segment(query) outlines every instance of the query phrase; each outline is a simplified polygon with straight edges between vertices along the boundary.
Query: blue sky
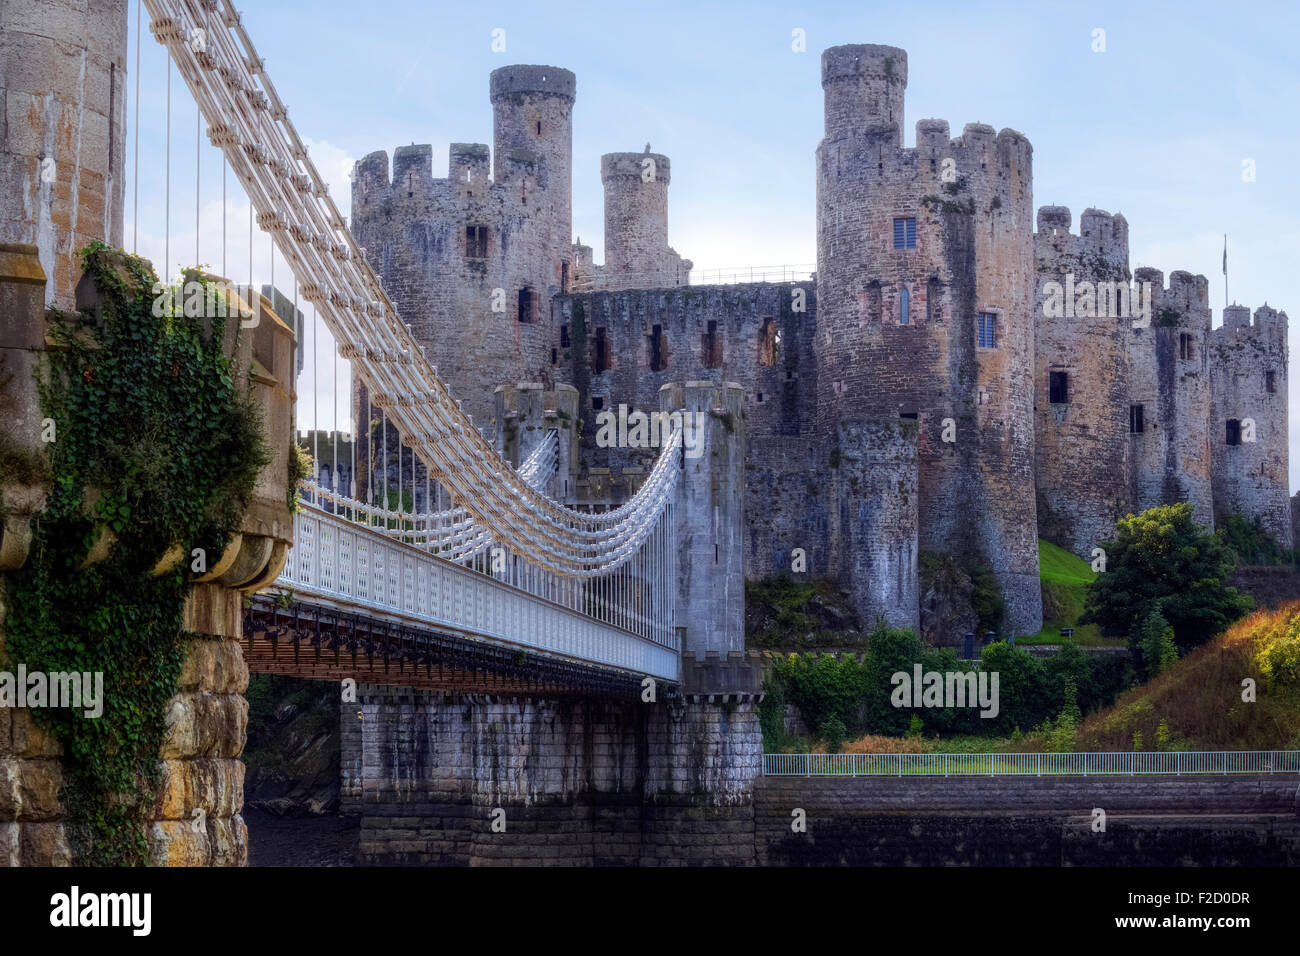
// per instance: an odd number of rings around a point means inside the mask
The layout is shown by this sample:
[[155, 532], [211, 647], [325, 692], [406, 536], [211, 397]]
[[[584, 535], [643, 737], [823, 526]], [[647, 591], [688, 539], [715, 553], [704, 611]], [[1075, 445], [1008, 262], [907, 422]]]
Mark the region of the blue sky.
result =
[[[672, 158], [669, 222], [671, 244], [699, 267], [805, 264], [815, 260], [814, 151], [822, 132], [821, 50], [842, 43], [885, 43], [908, 50], [905, 143], [912, 145], [916, 119], [947, 118], [955, 135], [967, 121], [1018, 129], [1034, 144], [1034, 205], [1067, 204], [1077, 217], [1089, 205], [1124, 214], [1130, 223], [1131, 264], [1206, 274], [1217, 326], [1223, 301], [1222, 236], [1229, 233], [1231, 296], [1253, 307], [1267, 301], [1300, 319], [1300, 203], [1291, 168], [1300, 152], [1300, 70], [1293, 52], [1300, 16], [1293, 5], [1262, 3], [928, 3], [921, 5], [865, 3], [539, 3], [283, 2], [249, 5], [243, 18], [289, 111], [346, 215], [350, 163], [369, 152], [410, 143], [433, 143], [435, 175], [444, 175], [448, 142], [492, 142], [488, 72], [509, 63], [542, 63], [573, 69], [579, 81], [574, 114], [574, 232], [601, 254], [603, 239], [599, 157], [603, 152], [642, 149], [647, 141]], [[173, 240], [172, 260], [194, 258], [194, 109], [177, 78], [173, 88]], [[158, 183], [166, 57], [147, 34], [143, 54], [141, 179]], [[221, 216], [217, 155], [204, 146], [202, 260], [220, 265], [220, 240], [211, 240], [210, 216]], [[147, 201], [142, 187], [141, 252], [155, 248], [163, 219], [156, 188]], [[231, 182], [228, 220], [243, 216], [242, 240], [228, 236], [229, 257], [248, 259], [246, 202]], [[270, 274], [266, 239], [254, 239], [254, 272], [259, 282]], [[1300, 439], [1299, 383], [1291, 381], [1291, 433]], [[791, 51], [794, 29], [805, 30], [807, 52]], [[490, 49], [495, 28], [505, 29], [505, 53]], [[1300, 487], [1300, 453], [1292, 456], [1292, 488]], [[1254, 160], [1255, 182], [1243, 182], [1242, 162]], [[1105, 52], [1092, 52], [1097, 28], [1105, 30]], [[131, 248], [132, 212], [128, 196], [126, 243]]]

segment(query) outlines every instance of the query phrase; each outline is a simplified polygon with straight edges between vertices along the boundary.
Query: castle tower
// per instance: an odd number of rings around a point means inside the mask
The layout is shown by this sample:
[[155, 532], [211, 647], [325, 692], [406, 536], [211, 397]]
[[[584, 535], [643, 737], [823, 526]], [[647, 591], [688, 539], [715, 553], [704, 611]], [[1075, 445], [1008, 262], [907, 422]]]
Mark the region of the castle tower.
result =
[[[0, 170], [6, 186], [0, 197], [0, 242], [36, 245], [46, 280], [44, 301], [68, 310], [74, 308], [74, 289], [82, 273], [79, 252], [94, 239], [118, 246], [123, 245], [127, 22], [127, 0], [104, 0], [94, 3], [49, 0], [39, 4], [8, 4], [0, 18], [0, 88], [7, 96], [8, 121], [0, 150]], [[166, 264], [158, 264], [160, 276], [167, 274]]]
[[1152, 268], [1135, 269], [1135, 281], [1144, 296], [1150, 295], [1150, 323], [1131, 328], [1129, 339], [1130, 367], [1130, 498], [1133, 511], [1184, 501], [1192, 502], [1196, 520], [1212, 530], [1214, 526], [1211, 487], [1209, 336], [1211, 320], [1206, 277], [1179, 271], [1171, 272], [1167, 289], [1161, 271]]
[[1253, 324], [1248, 307], [1232, 306], [1224, 309], [1222, 326], [1210, 333], [1210, 370], [1212, 417], [1209, 432], [1212, 462], [1212, 489], [1215, 520], [1217, 524], [1233, 513], [1259, 522], [1282, 548], [1294, 547], [1289, 492], [1287, 353], [1287, 315], [1265, 306], [1256, 310]]
[[[384, 150], [368, 155], [356, 164], [352, 195], [352, 229], [369, 262], [415, 336], [479, 427], [494, 428], [494, 389], [500, 382], [537, 382], [552, 388], [550, 298], [565, 286], [570, 266], [572, 114], [575, 80], [573, 73], [552, 66], [509, 66], [491, 73], [491, 95], [495, 124], [495, 150], [490, 159], [486, 144], [453, 143], [449, 146], [447, 179], [433, 179], [431, 145], [398, 146], [390, 160]], [[364, 417], [364, 389], [356, 397]]]
[[[847, 423], [917, 418], [918, 547], [987, 563], [999, 579], [1008, 610], [1007, 629], [1017, 634], [1036, 633], [1042, 625], [1034, 492], [1032, 147], [1022, 134], [978, 124], [967, 125], [958, 139], [950, 139], [947, 122], [926, 119], [917, 124], [917, 146], [904, 149], [901, 134], [908, 59], [903, 49], [854, 45], [829, 48], [822, 55], [822, 79], [825, 96], [825, 136], [817, 148], [817, 428], [832, 446]], [[884, 580], [852, 584], [884, 594], [892, 585]], [[870, 548], [870, 542], [844, 539], [843, 548]], [[831, 452], [832, 463], [845, 460], [843, 448]], [[842, 503], [828, 502], [828, 512], [841, 511]], [[852, 497], [853, 482], [840, 483]]]
[[536, 188], [542, 194], [533, 199], [545, 212], [551, 226], [543, 243], [545, 256], [554, 273], [547, 285], [558, 291], [563, 283], [564, 264], [568, 262], [572, 233], [571, 199], [572, 193], [572, 112], [576, 90], [576, 76], [570, 71], [552, 66], [512, 65], [493, 70], [490, 77], [490, 95], [494, 117], [494, 179], [501, 184], [512, 178], [512, 163], [532, 153], [536, 158]]
[[685, 262], [669, 247], [667, 193], [671, 175], [669, 157], [651, 152], [642, 153], [610, 153], [602, 156], [601, 174], [604, 187], [605, 245], [601, 287], [612, 290], [631, 288], [660, 288], [686, 284], [690, 263]]
[[1128, 333], [1140, 304], [1133, 301], [1128, 258], [1128, 225], [1124, 217], [1089, 208], [1082, 214], [1079, 235], [1072, 234], [1070, 209], [1051, 205], [1038, 210], [1035, 250], [1038, 287], [1035, 314], [1035, 444], [1039, 535], [1085, 558], [1113, 534], [1115, 523], [1128, 511], [1129, 396]]

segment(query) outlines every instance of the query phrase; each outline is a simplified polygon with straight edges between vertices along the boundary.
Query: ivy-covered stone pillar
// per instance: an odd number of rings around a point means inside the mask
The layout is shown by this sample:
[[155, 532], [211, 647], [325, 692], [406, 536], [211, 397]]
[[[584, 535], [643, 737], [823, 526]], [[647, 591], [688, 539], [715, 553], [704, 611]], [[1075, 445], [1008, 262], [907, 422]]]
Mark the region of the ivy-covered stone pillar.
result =
[[248, 390], [260, 412], [270, 459], [260, 472], [239, 530], [214, 566], [198, 576], [185, 604], [183, 629], [205, 638], [189, 642], [176, 693], [167, 711], [167, 735], [160, 754], [163, 772], [150, 831], [150, 861], [157, 866], [238, 866], [248, 864], [248, 833], [242, 817], [244, 766], [240, 756], [246, 742], [248, 669], [242, 654], [243, 596], [268, 585], [282, 572], [292, 540], [292, 503], [296, 495], [293, 449], [296, 363], [293, 331], [274, 314], [266, 297], [259, 297], [257, 326], [228, 343], [236, 348], [237, 367], [248, 370]]
[[[217, 314], [158, 308], [154, 275], [147, 263], [99, 246], [88, 249], [75, 314], [44, 310], [44, 278], [35, 249], [0, 245], [0, 620], [0, 865], [110, 864], [241, 865], [247, 863], [247, 832], [241, 817], [248, 672], [240, 648], [244, 594], [268, 586], [282, 570], [291, 542], [297, 478], [303, 468], [293, 445], [294, 336], [263, 298], [227, 315], [224, 300]], [[53, 700], [54, 674], [79, 674], [99, 690], [72, 709]], [[19, 668], [47, 675], [51, 697], [14, 702], [14, 677]], [[209, 288], [213, 279], [191, 272], [185, 280]]]

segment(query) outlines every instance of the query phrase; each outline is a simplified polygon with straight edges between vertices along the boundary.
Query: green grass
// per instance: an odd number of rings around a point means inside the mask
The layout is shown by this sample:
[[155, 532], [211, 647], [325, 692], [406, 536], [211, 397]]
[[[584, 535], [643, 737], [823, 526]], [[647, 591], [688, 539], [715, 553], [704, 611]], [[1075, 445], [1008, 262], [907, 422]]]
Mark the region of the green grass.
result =
[[1090, 565], [1083, 559], [1047, 541], [1039, 539], [1040, 578], [1044, 590], [1045, 616], [1050, 605], [1055, 605], [1057, 611], [1045, 620], [1042, 630], [1036, 635], [1017, 638], [1018, 643], [1061, 643], [1060, 630], [1066, 627], [1075, 628], [1074, 643], [1086, 646], [1124, 645], [1124, 640], [1102, 638], [1097, 625], [1080, 625], [1076, 622], [1083, 612], [1086, 586], [1096, 577]]

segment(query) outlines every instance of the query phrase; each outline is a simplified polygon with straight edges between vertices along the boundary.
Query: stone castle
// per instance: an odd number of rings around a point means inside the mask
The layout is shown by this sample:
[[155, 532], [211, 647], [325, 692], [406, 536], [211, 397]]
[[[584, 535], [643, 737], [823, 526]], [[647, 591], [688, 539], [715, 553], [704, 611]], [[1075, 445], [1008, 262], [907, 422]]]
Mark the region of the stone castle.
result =
[[745, 389], [746, 446], [743, 557], [747, 577], [801, 569], [842, 582], [864, 620], [918, 625], [918, 555], [934, 551], [989, 565], [1003, 589], [1009, 633], [1036, 633], [1042, 622], [1037, 543], [1041, 535], [1089, 559], [1124, 514], [1184, 500], [1207, 527], [1233, 513], [1258, 520], [1283, 548], [1293, 545], [1288, 491], [1286, 314], [1231, 306], [1213, 330], [1205, 277], [1130, 267], [1125, 217], [1089, 208], [1074, 233], [1069, 209], [1032, 206], [1032, 144], [1018, 131], [968, 123], [954, 139], [946, 120], [919, 120], [915, 147], [902, 144], [907, 53], [894, 47], [849, 44], [824, 51], [825, 136], [816, 149], [817, 271], [807, 281], [688, 285], [690, 265], [667, 244], [668, 157], [646, 150], [602, 156], [606, 236], [603, 266], [571, 234], [573, 72], [548, 66], [508, 66], [490, 74], [495, 145], [451, 144], [447, 179], [434, 179], [429, 145], [372, 153], [356, 164], [351, 227], [389, 294], [465, 407], [506, 453], [518, 455], [524, 383], [540, 384], [548, 422], [569, 431], [559, 492], [574, 504], [614, 505], [635, 491], [655, 448], [600, 447], [597, 418], [621, 405], [653, 412], [663, 385], [686, 380], [738, 383]]

